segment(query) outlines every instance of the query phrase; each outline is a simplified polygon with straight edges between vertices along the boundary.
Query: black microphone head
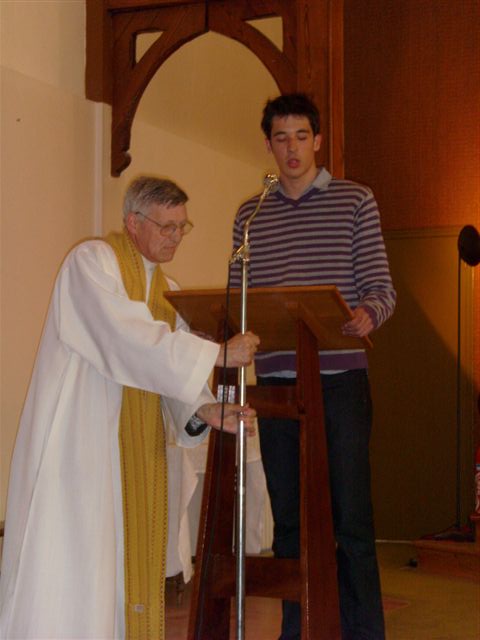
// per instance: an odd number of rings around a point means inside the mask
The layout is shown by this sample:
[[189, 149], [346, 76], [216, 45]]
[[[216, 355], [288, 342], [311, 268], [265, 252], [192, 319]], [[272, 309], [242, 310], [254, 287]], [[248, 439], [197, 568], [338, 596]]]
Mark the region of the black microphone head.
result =
[[477, 266], [480, 262], [480, 236], [475, 227], [471, 225], [466, 225], [461, 231], [458, 238], [458, 249], [460, 258], [470, 266]]

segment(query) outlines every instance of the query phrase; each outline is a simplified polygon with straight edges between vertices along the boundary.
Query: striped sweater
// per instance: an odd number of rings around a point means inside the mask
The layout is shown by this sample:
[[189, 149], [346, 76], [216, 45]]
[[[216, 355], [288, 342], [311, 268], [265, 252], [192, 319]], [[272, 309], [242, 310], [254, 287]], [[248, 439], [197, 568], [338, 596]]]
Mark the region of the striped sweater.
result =
[[[289, 198], [280, 190], [268, 195], [250, 228], [250, 263], [248, 269], [248, 287], [293, 286], [335, 284], [351, 309], [361, 305], [370, 314], [376, 329], [393, 313], [396, 297], [392, 283], [381, 228], [377, 204], [371, 191], [366, 187], [347, 180], [332, 178], [326, 169], [321, 169], [313, 183], [297, 201]], [[256, 358], [256, 375], [295, 375], [295, 354], [291, 352], [259, 353]], [[321, 370], [325, 372], [364, 368], [368, 365], [364, 350], [321, 352]], [[259, 202], [257, 195], [243, 204], [238, 211], [234, 225], [234, 247], [242, 244], [244, 224]], [[240, 287], [240, 266], [235, 264], [232, 271], [232, 286]]]

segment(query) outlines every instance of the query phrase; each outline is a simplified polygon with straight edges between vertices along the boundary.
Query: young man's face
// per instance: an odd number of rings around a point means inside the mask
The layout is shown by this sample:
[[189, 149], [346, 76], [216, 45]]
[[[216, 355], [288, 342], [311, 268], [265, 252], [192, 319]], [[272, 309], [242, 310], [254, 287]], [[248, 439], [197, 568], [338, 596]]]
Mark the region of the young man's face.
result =
[[308, 118], [304, 116], [289, 115], [285, 117], [275, 116], [272, 121], [272, 128], [270, 140], [266, 140], [267, 149], [272, 153], [278, 166], [281, 178], [290, 181], [310, 181], [314, 179], [316, 174], [315, 152], [319, 150], [321, 142], [321, 134], [314, 135]]

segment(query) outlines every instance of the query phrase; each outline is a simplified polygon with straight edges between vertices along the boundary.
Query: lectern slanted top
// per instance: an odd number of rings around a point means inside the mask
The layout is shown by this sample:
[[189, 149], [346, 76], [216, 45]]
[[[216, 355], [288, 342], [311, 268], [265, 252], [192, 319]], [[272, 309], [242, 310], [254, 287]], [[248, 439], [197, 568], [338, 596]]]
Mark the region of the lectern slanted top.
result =
[[[313, 332], [318, 341], [318, 346], [320, 350], [355, 349], [368, 347], [372, 345], [368, 338], [359, 339], [341, 334], [341, 326], [352, 317], [352, 312], [341, 296], [336, 286], [323, 285], [317, 286], [254, 288], [248, 290], [248, 329], [261, 338], [260, 351], [296, 350], [297, 346], [296, 318], [301, 317]], [[166, 292], [165, 296], [172, 304], [191, 328], [218, 338], [218, 323], [225, 318], [226, 306], [226, 294], [224, 289], [207, 289], [205, 290], [184, 290]], [[228, 315], [228, 323], [232, 331], [239, 332], [240, 304], [240, 289], [235, 288], [230, 291], [230, 307]]]

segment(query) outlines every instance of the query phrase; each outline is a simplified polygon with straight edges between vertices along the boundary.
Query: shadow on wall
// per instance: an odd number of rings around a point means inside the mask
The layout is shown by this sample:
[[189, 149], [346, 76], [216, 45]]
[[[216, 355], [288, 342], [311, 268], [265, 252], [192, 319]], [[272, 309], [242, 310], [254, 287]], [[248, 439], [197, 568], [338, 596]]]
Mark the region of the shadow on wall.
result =
[[[417, 231], [410, 235], [406, 233], [388, 238], [387, 247], [398, 298], [395, 314], [373, 337], [374, 349], [369, 355], [374, 411], [374, 426], [371, 445], [373, 494], [378, 538], [395, 539], [414, 539], [426, 534], [441, 531], [454, 524], [456, 519], [456, 460], [457, 272], [456, 231], [450, 229], [440, 233], [430, 229], [427, 235]], [[473, 508], [473, 410], [473, 382], [466, 373], [466, 354], [473, 358], [472, 345], [462, 347], [462, 361], [461, 476], [461, 524], [465, 524]], [[462, 334], [469, 335], [465, 329], [474, 320], [462, 313]], [[466, 276], [462, 280], [462, 300], [466, 299], [469, 273], [465, 271]]]

